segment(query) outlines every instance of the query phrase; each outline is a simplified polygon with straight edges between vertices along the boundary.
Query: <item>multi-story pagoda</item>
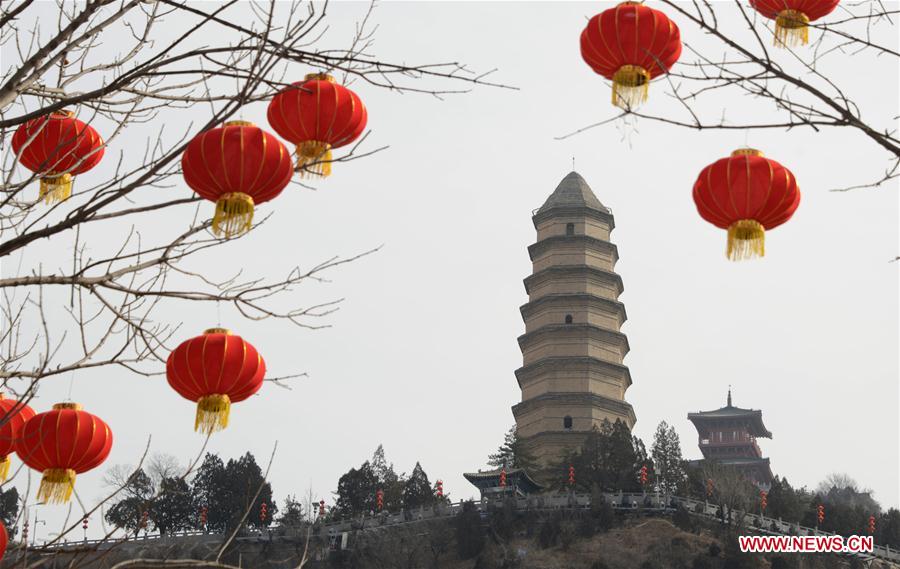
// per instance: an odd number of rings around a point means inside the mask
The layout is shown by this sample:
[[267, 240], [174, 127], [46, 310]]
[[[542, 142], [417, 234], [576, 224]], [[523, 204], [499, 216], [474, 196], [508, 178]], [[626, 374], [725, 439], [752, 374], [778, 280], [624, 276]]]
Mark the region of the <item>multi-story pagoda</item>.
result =
[[630, 428], [635, 424], [635, 415], [631, 405], [625, 401], [625, 392], [631, 384], [631, 377], [623, 359], [629, 350], [628, 338], [619, 331], [626, 319], [625, 306], [617, 300], [623, 289], [622, 279], [613, 269], [619, 257], [617, 248], [609, 239], [615, 225], [612, 212], [599, 201], [583, 178], [577, 172], [570, 172], [533, 216], [538, 241], [528, 248], [534, 271], [524, 282], [529, 302], [521, 307], [526, 333], [518, 338], [523, 357], [523, 366], [515, 372], [521, 391], [521, 402], [512, 408], [516, 423], [518, 438], [538, 462], [548, 465], [568, 452], [579, 449], [588, 433], [605, 420], [621, 420]]
[[688, 418], [698, 430], [699, 446], [705, 460], [715, 461], [721, 464], [737, 468], [744, 473], [746, 477], [763, 490], [769, 490], [773, 477], [768, 458], [764, 458], [757, 443], [757, 437], [772, 438], [772, 434], [764, 427], [761, 410], [744, 409], [733, 406], [731, 391], [729, 387], [726, 406], [716, 410], [688, 414]]

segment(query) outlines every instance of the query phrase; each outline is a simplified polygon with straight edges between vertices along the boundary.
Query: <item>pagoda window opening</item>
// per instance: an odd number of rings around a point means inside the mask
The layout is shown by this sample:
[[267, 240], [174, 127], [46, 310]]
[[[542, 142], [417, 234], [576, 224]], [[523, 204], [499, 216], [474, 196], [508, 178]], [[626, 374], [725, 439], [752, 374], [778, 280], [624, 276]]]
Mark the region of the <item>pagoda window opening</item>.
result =
[[567, 314], [565, 317], [565, 323], [568, 324], [572, 324], [573, 322], [573, 318], [571, 314]]
[[571, 236], [575, 235], [575, 228], [574, 223], [567, 223], [566, 226], [566, 234], [567, 236]]
[[563, 425], [564, 429], [569, 430], [573, 429], [573, 420], [571, 416], [565, 416], [563, 420]]

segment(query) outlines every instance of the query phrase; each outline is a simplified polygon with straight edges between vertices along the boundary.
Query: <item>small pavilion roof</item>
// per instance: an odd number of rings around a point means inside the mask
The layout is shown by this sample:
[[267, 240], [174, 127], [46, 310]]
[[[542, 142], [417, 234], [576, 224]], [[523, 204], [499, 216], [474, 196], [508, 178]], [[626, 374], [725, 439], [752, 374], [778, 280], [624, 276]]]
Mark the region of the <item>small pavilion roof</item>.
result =
[[702, 411], [694, 413], [689, 413], [687, 417], [699, 429], [701, 425], [707, 425], [724, 420], [735, 419], [745, 419], [750, 429], [750, 433], [757, 437], [772, 438], [772, 433], [766, 429], [762, 419], [762, 410], [747, 409], [736, 407], [732, 405], [731, 391], [729, 388], [726, 406], [712, 411]]
[[[534, 493], [544, 488], [531, 478], [526, 471], [520, 468], [511, 468], [506, 470], [507, 486], [515, 486], [527, 494]], [[466, 479], [480, 490], [499, 487], [499, 481], [501, 469], [493, 469], [495, 470], [481, 471], [470, 473], [463, 473]]]

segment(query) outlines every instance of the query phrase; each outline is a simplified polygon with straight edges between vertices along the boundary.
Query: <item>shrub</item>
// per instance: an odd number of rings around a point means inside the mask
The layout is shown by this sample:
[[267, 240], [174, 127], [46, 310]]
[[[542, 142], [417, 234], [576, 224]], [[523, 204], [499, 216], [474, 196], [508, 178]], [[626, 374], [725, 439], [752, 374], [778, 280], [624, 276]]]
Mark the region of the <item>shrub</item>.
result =
[[699, 555], [695, 558], [694, 558], [690, 569], [712, 569], [713, 565], [709, 558], [705, 556]]
[[710, 557], [718, 557], [721, 553], [721, 548], [718, 543], [714, 542], [709, 544], [708, 553]]
[[683, 531], [693, 533], [696, 528], [696, 524], [688, 511], [683, 506], [678, 506], [673, 515], [673, 523], [675, 526]]
[[559, 541], [561, 530], [561, 521], [558, 515], [553, 515], [545, 521], [538, 536], [538, 544], [542, 549], [546, 549], [555, 546]]

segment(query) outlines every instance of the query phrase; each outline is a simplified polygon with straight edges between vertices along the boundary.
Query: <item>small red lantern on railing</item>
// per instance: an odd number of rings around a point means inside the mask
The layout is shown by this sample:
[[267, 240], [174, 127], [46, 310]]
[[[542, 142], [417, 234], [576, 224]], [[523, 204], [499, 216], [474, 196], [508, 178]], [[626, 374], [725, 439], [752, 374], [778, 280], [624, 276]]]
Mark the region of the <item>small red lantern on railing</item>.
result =
[[268, 507], [266, 502], [262, 502], [260, 505], [260, 513], [259, 511], [260, 522], [264, 525], [266, 521], [268, 516], [268, 512], [267, 511]]
[[641, 486], [645, 486], [647, 484], [648, 480], [648, 469], [646, 465], [645, 465], [641, 467], [639, 477]]
[[500, 488], [505, 488], [507, 485], [507, 474], [505, 468], [503, 468], [500, 473], [499, 484]]
[[200, 522], [201, 528], [206, 529], [208, 518], [208, 509], [205, 505], [200, 508]]
[[87, 517], [85, 517], [82, 522], [82, 524], [83, 530], [87, 531], [89, 524], [89, 522]]
[[870, 516], [869, 518], [867, 530], [870, 535], [874, 535], [876, 528], [876, 520], [874, 516]]
[[706, 493], [707, 497], [711, 497], [713, 493], [714, 488], [714, 484], [712, 479], [711, 478], [707, 480], [706, 491]]
[[146, 529], [148, 525], [149, 516], [149, 512], [146, 510], [144, 510], [141, 515], [141, 519], [139, 525], [141, 529]]
[[767, 492], [765, 491], [760, 491], [760, 504], [761, 510], [765, 510], [767, 506]]
[[570, 486], [574, 486], [575, 482], [575, 469], [573, 465], [570, 465], [568, 471], [568, 483]]
[[436, 481], [436, 496], [439, 500], [443, 499], [443, 481], [439, 479], [439, 480]]
[[326, 501], [322, 500], [319, 503], [319, 517], [324, 517], [326, 513], [325, 508], [325, 502]]
[[378, 489], [376, 492], [376, 507], [377, 511], [381, 511], [383, 508], [383, 502], [384, 494], [382, 490]]
[[817, 508], [817, 520], [819, 524], [823, 523], [823, 522], [825, 518], [825, 512], [824, 505], [819, 504]]

